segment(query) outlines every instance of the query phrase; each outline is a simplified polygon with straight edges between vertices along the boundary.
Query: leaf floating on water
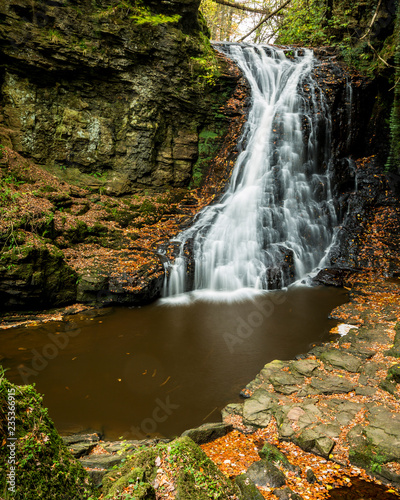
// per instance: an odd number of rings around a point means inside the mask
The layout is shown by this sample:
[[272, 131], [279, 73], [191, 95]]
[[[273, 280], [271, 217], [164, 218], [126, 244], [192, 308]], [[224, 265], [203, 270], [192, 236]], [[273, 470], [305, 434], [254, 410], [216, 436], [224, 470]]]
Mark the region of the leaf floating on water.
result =
[[147, 373], [147, 368], [142, 374], [142, 375], [146, 375]]
[[156, 377], [155, 376], [157, 372], [157, 369], [154, 369], [154, 371], [152, 375], [152, 377]]
[[164, 386], [170, 379], [172, 377], [168, 376], [166, 380], [160, 385], [160, 387]]
[[76, 355], [73, 359], [72, 357], [72, 361], [76, 360], [77, 359]]

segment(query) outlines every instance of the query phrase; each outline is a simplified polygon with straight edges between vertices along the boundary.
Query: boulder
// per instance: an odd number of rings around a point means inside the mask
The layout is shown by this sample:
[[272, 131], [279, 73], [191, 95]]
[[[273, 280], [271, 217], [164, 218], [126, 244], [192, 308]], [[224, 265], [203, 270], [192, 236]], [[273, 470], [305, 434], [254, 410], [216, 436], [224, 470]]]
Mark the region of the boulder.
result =
[[348, 393], [356, 389], [354, 384], [343, 377], [337, 376], [328, 376], [321, 380], [316, 378], [312, 380], [310, 385], [321, 394], [333, 394]]
[[289, 364], [291, 370], [294, 371], [293, 370], [306, 377], [310, 377], [316, 369], [320, 367], [320, 363], [318, 361], [310, 359], [301, 359], [293, 361], [290, 365]]
[[243, 407], [243, 419], [244, 423], [261, 427], [267, 426], [271, 420], [271, 416], [278, 403], [278, 398], [274, 395], [263, 389], [258, 389], [251, 397], [244, 402]]
[[278, 488], [286, 484], [286, 478], [283, 472], [282, 473], [279, 469], [269, 462], [265, 460], [261, 460], [254, 463], [250, 466], [246, 472], [246, 475], [253, 481], [256, 486], [267, 487], [273, 487]]
[[196, 428], [184, 431], [181, 437], [187, 436], [192, 439], [195, 443], [199, 444], [203, 444], [209, 442], [226, 435], [228, 433], [233, 429], [232, 425], [221, 423], [207, 423]]
[[361, 365], [361, 361], [356, 357], [342, 350], [336, 349], [331, 349], [320, 354], [319, 357], [323, 362], [328, 363], [333, 366], [339, 368], [346, 370], [350, 372], [358, 372]]
[[241, 474], [235, 478], [235, 482], [239, 488], [241, 493], [241, 500], [263, 500], [264, 498], [254, 483], [247, 474]]

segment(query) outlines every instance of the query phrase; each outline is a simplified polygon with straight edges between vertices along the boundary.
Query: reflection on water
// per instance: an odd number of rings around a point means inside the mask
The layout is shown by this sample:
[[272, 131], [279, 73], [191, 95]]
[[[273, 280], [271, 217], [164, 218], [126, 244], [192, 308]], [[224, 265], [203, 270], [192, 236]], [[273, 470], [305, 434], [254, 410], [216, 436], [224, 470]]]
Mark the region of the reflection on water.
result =
[[332, 308], [346, 301], [345, 291], [320, 287], [314, 288], [298, 287], [289, 290], [272, 292], [234, 303], [202, 301], [176, 305], [161, 302], [141, 308], [121, 308], [110, 311], [107, 315], [92, 317], [82, 314], [72, 317], [69, 322], [48, 324], [30, 328], [20, 328], [1, 332], [0, 355], [4, 356], [3, 366], [11, 369], [6, 373], [14, 383], [35, 382], [38, 391], [45, 395], [44, 402], [60, 433], [90, 429], [103, 431], [108, 439], [124, 438], [133, 439], [156, 434], [171, 437], [207, 421], [219, 421], [219, 410], [229, 402], [239, 401], [238, 393], [260, 370], [264, 364], [274, 359], [289, 359], [308, 350], [311, 343], [325, 341], [329, 338], [329, 329], [336, 323], [327, 319]]

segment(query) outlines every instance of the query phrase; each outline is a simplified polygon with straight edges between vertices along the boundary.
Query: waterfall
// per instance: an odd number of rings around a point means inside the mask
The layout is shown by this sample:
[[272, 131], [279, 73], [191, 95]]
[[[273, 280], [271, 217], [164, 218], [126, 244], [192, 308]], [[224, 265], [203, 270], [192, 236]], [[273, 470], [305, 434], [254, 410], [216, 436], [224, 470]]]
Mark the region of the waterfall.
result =
[[311, 77], [314, 64], [313, 51], [302, 49], [285, 50], [268, 46], [232, 44], [216, 44], [218, 49], [238, 64], [251, 87], [252, 104], [241, 142], [244, 148], [239, 155], [226, 191], [218, 202], [202, 210], [192, 226], [175, 240], [179, 245], [179, 252], [171, 267], [164, 288], [164, 296], [176, 295], [191, 290], [235, 291], [243, 288], [258, 289], [274, 289], [283, 287], [304, 276], [318, 266], [331, 242], [333, 228], [336, 222], [329, 180], [330, 132], [331, 126], [329, 114], [323, 94]]
[[351, 78], [347, 77], [346, 78], [346, 92], [345, 99], [347, 114], [347, 132], [348, 130], [347, 144], [346, 144], [348, 148], [350, 147], [352, 138], [351, 136], [352, 126], [352, 119], [353, 97], [353, 90], [351, 82]]

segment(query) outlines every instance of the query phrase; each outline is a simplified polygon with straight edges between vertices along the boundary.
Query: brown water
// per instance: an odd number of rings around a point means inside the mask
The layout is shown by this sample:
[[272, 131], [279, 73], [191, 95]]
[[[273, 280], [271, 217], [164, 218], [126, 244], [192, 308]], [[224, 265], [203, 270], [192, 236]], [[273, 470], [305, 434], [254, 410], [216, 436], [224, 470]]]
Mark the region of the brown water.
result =
[[220, 421], [220, 409], [228, 403], [238, 401], [238, 393], [260, 370], [264, 364], [274, 359], [289, 359], [308, 350], [313, 343], [329, 340], [329, 331], [336, 323], [327, 319], [332, 308], [347, 301], [346, 293], [341, 290], [320, 287], [312, 288], [301, 287], [285, 291], [279, 291], [234, 303], [196, 301], [188, 304], [170, 305], [160, 302], [141, 308], [116, 308], [101, 316], [80, 314], [67, 321], [0, 332], [2, 363], [10, 380], [16, 383], [36, 383], [37, 390], [44, 394], [44, 403], [49, 409], [49, 413], [61, 433], [91, 429], [103, 431], [107, 439], [116, 439], [122, 436], [126, 439], [143, 438], [147, 435], [160, 435], [172, 437], [187, 429], [209, 421]]

